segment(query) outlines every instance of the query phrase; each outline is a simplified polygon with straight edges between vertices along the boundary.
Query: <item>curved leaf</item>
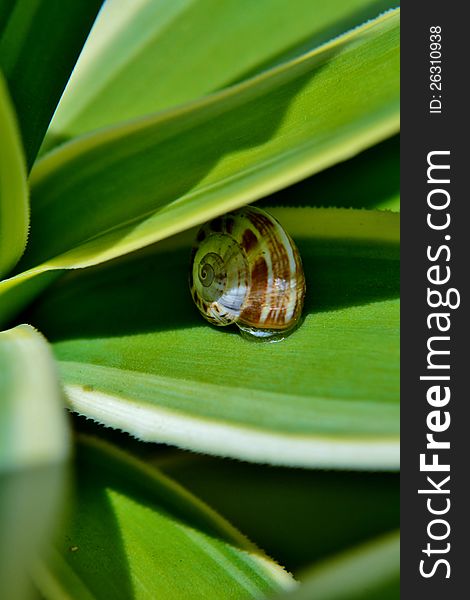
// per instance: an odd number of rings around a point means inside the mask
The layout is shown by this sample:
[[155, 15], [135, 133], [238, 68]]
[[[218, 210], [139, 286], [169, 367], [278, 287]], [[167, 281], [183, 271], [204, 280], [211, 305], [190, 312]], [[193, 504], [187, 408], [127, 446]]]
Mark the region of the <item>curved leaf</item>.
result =
[[315, 567], [296, 590], [278, 597], [287, 600], [344, 600], [395, 600], [400, 597], [400, 546], [398, 533], [393, 533], [363, 545]]
[[0, 39], [3, 34], [4, 29], [7, 22], [13, 9], [16, 0], [3, 0], [0, 4]]
[[308, 178], [271, 195], [260, 201], [260, 206], [292, 206], [295, 201], [295, 206], [318, 207], [330, 207], [361, 208], [400, 211], [400, 141], [399, 136], [395, 136], [368, 149], [347, 161], [342, 162]]
[[10, 103], [7, 88], [0, 72], [0, 130], [1, 134], [0, 157], [0, 276], [7, 272], [14, 267], [24, 251], [28, 234], [29, 214], [29, 207], [25, 165], [22, 148], [13, 108]]
[[36, 276], [49, 270], [93, 265], [139, 248], [241, 205], [346, 158], [396, 131], [398, 124], [398, 41], [399, 13], [394, 11], [302, 57], [249, 81], [193, 105], [79, 140], [52, 153], [39, 163], [32, 176], [32, 236], [21, 266], [25, 272], [0, 284], [0, 296]]
[[42, 336], [29, 325], [21, 325], [11, 330], [0, 332], [0, 472], [49, 463], [63, 461], [69, 453], [68, 430], [62, 402], [62, 395], [53, 358], [47, 343]]
[[8, 472], [0, 473], [0, 597], [10, 600], [38, 600], [31, 584], [31, 572], [53, 535], [58, 522], [62, 518], [67, 487], [69, 480], [68, 465], [59, 463], [57, 457], [53, 457], [53, 463], [27, 467]]
[[103, 0], [69, 0], [65, 2], [46, 0], [17, 0], [5, 15], [6, 24], [0, 34], [0, 65], [6, 76], [18, 116], [28, 165], [32, 165], [58, 101], [99, 8]]
[[67, 476], [65, 461], [69, 453], [68, 428], [62, 401], [62, 396], [52, 355], [44, 338], [30, 326], [22, 325], [11, 330], [0, 333], [0, 569], [0, 598], [25, 600], [31, 591], [29, 578], [30, 570], [49, 538], [60, 515]]
[[191, 302], [187, 281], [190, 240], [194, 232], [182, 234], [122, 260], [85, 271], [71, 273], [47, 293], [29, 318], [41, 327], [52, 341], [72, 409], [145, 440], [165, 442], [200, 451], [275, 464], [372, 468], [394, 468], [398, 467], [399, 325], [399, 273], [398, 252], [399, 216], [393, 213], [336, 209], [278, 209], [271, 211], [296, 240], [302, 256], [308, 287], [304, 324], [281, 344], [253, 344], [241, 338], [237, 332], [208, 326]]
[[212, 510], [165, 476], [114, 447], [89, 438], [80, 438], [77, 456], [77, 498], [70, 522], [62, 530], [52, 553], [36, 574], [36, 581], [44, 597], [51, 600], [64, 598], [116, 600], [165, 598], [169, 600], [184, 598], [214, 598], [238, 600], [271, 596], [277, 591], [293, 587], [294, 581], [283, 569], [268, 559], [252, 544]]
[[254, 2], [247, 0], [165, 0], [157, 2], [123, 2], [119, 0], [108, 0], [99, 16], [54, 117], [49, 133], [49, 144], [76, 136], [88, 131], [187, 102], [255, 74], [320, 45], [397, 5], [389, 0], [332, 0], [325, 2], [306, 0], [258, 0]]
[[399, 496], [399, 473], [349, 472], [276, 468], [179, 452], [161, 457], [157, 454], [153, 463], [219, 512], [295, 575], [299, 570], [357, 544], [398, 527], [400, 523]]

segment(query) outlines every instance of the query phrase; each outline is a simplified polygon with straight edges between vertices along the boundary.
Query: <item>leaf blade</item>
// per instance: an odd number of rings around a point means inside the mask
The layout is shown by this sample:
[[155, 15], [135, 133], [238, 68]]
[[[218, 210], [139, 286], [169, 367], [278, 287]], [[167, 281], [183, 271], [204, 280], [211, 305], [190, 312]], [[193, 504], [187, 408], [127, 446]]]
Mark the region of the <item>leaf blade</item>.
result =
[[309, 0], [296, 0], [288, 5], [281, 0], [262, 0], [255, 3], [228, 0], [222, 4], [216, 0], [124, 4], [119, 2], [108, 2], [100, 16], [60, 104], [49, 133], [51, 138], [66, 139], [102, 127], [185, 103], [253, 75], [322, 44], [395, 6], [394, 2], [369, 0], [337, 0], [313, 5]]
[[67, 424], [62, 406], [62, 396], [52, 355], [43, 337], [29, 325], [20, 325], [11, 330], [0, 332], [0, 388], [2, 399], [2, 411], [0, 443], [0, 468], [1, 472], [26, 467], [64, 461], [69, 452], [69, 441]]
[[399, 594], [399, 550], [399, 533], [392, 533], [388, 535], [357, 547], [317, 566], [306, 576], [302, 585], [296, 590], [280, 597], [295, 600], [308, 600], [313, 597], [319, 600], [363, 600], [379, 598], [386, 600], [394, 600]]
[[[207, 326], [191, 303], [187, 282], [190, 231], [117, 263], [69, 275], [46, 295], [30, 318], [47, 332], [54, 346], [72, 409], [110, 425], [123, 429], [143, 439], [171, 443], [199, 451], [276, 464], [393, 469], [398, 466], [398, 254], [399, 216], [391, 213], [337, 209], [277, 209], [271, 211], [297, 241], [301, 254], [311, 295], [307, 297], [304, 323], [292, 336], [280, 344], [251, 344], [232, 333]], [[163, 281], [171, 281], [171, 287], [164, 293], [155, 274]], [[338, 296], [338, 289], [345, 291], [345, 297]]]
[[391, 210], [398, 213], [400, 209], [400, 148], [399, 136], [394, 136], [364, 151], [351, 159], [335, 165], [323, 171], [271, 195], [260, 202], [260, 206], [292, 206], [294, 201], [296, 206], [302, 207], [365, 208], [376, 210]]
[[0, 71], [0, 130], [2, 134], [2, 144], [0, 150], [0, 276], [6, 273], [14, 267], [23, 253], [26, 245], [29, 223], [29, 204], [24, 157], [14, 112], [3, 77]]
[[69, 432], [56, 370], [50, 349], [42, 336], [30, 326], [22, 325], [8, 331], [0, 332], [0, 530], [0, 596], [11, 598], [30, 598], [30, 571], [51, 535], [61, 511], [67, 479], [66, 462], [70, 453]]
[[[343, 159], [392, 134], [398, 126], [397, 66], [398, 48], [398, 12], [393, 12], [309, 54], [238, 86], [192, 105], [117, 129], [112, 129], [65, 146], [41, 161], [32, 177], [33, 193], [33, 226], [30, 244], [19, 268], [30, 269], [0, 284], [0, 294], [47, 270], [90, 266], [137, 249], [248, 202]], [[363, 97], [357, 92], [354, 108], [346, 94], [341, 96], [342, 110], [332, 102], [330, 90], [337, 87], [338, 68], [342, 74], [344, 87], [348, 75], [355, 90], [357, 69], [367, 69], [372, 78], [384, 78], [384, 86], [376, 85], [376, 112], [372, 111], [370, 89], [363, 89], [369, 100], [366, 110]], [[270, 105], [279, 118], [293, 94], [294, 100], [275, 135], [271, 138], [274, 121], [266, 116]], [[306, 112], [319, 111], [311, 121], [305, 121]], [[234, 143], [234, 136], [244, 136], [239, 150]], [[317, 95], [321, 90], [324, 96], [321, 104]], [[366, 57], [375, 65], [372, 71]]]
[[86, 2], [75, 1], [66, 3], [37, 0], [20, 0], [13, 5], [0, 39], [0, 66], [4, 71], [17, 112], [24, 145], [28, 167], [31, 167], [57, 104], [93, 21], [101, 4], [101, 0], [93, 0]]
[[353, 546], [395, 529], [399, 526], [399, 475], [394, 473], [327, 471], [323, 470], [309, 471], [261, 466], [238, 461], [230, 461], [178, 451], [162, 454], [154, 451], [150, 456], [153, 464], [197, 495], [230, 521], [270, 555], [275, 557], [296, 577], [306, 568]]
[[[237, 194], [236, 186], [225, 195], [222, 186], [233, 179], [244, 187], [259, 163], [267, 169], [262, 176], [263, 188], [247, 195], [246, 201], [252, 200], [306, 174], [357, 152], [359, 147], [368, 145], [376, 138], [386, 136], [397, 127], [397, 68], [398, 12], [393, 12], [348, 34], [320, 49], [231, 89], [191, 105], [88, 137], [67, 146], [41, 161], [32, 176], [36, 232], [31, 238], [30, 256], [45, 260], [92, 238], [130, 223], [138, 224], [142, 217], [157, 217], [159, 212], [185, 205], [195, 208], [195, 198], [216, 195], [218, 203]], [[342, 76], [349, 67], [361, 70], [369, 68], [360, 52], [367, 53], [376, 70], [385, 71], [385, 77], [378, 82], [377, 115], [373, 114], [369, 87], [367, 91], [369, 102], [365, 112], [362, 96], [352, 111], [335, 122], [334, 115], [338, 109], [329, 93], [339, 75], [334, 58], [337, 51]], [[90, 211], [90, 203], [95, 210], [92, 224], [75, 221], [71, 233], [62, 232], [60, 243], [51, 241], [50, 234], [57, 229], [56, 223], [79, 218], [82, 210]], [[266, 114], [279, 122], [287, 108], [292, 114], [276, 130], [267, 122]], [[106, 188], [99, 186], [93, 193], [90, 188], [98, 173], [106, 180]], [[265, 115], [259, 129], [253, 134], [247, 134], [261, 114]], [[163, 151], [171, 156], [159, 169], [157, 158]], [[175, 177], [182, 178], [181, 163], [185, 164], [185, 183], [174, 186]], [[284, 159], [288, 177], [275, 174]], [[129, 200], [132, 194], [134, 208], [119, 206], [119, 201]], [[72, 195], [72, 190], [77, 193], [75, 181], [80, 185], [82, 201]], [[306, 85], [312, 85], [307, 100], [305, 88], [300, 98], [298, 92]], [[330, 70], [320, 81], [316, 69]], [[238, 198], [236, 204], [226, 202], [227, 211], [241, 204]], [[349, 82], [357, 90], [357, 71]], [[173, 233], [195, 224], [188, 220]], [[324, 85], [322, 103], [315, 95]], [[368, 124], [355, 127], [355, 120], [361, 118]], [[153, 192], [155, 183], [160, 187], [158, 193], [167, 197], [161, 198]], [[235, 136], [246, 136], [239, 148]], [[118, 167], [128, 174], [121, 182]], [[229, 154], [224, 162], [220, 160], [220, 152]], [[351, 126], [355, 129], [353, 138], [347, 130]], [[67, 205], [66, 196], [70, 204], [67, 214], [63, 213]], [[126, 185], [120, 199], [119, 188]], [[196, 209], [201, 213], [206, 201]], [[343, 96], [338, 102], [345, 109]], [[314, 110], [327, 114], [315, 116]], [[26, 256], [25, 265], [32, 264]], [[162, 169], [172, 169], [165, 175]], [[85, 191], [93, 195], [84, 198]], [[292, 128], [291, 139], [286, 137]], [[199, 181], [205, 185], [199, 190]], [[230, 131], [220, 133], [224, 127]]]
[[[41, 591], [48, 598], [57, 598], [57, 591], [69, 593], [76, 577], [80, 580], [83, 592], [81, 597], [112, 598], [151, 598], [157, 595], [167, 598], [195, 597], [202, 598], [215, 594], [221, 598], [253, 598], [292, 586], [292, 579], [279, 567], [264, 557], [252, 544], [212, 510], [171, 480], [114, 447], [92, 439], [81, 437], [78, 450], [78, 478], [76, 511], [69, 524], [61, 533], [51, 563], [46, 561], [37, 579]], [[109, 577], [105, 578], [94, 567], [97, 559]], [[109, 546], [113, 552], [102, 552]]]

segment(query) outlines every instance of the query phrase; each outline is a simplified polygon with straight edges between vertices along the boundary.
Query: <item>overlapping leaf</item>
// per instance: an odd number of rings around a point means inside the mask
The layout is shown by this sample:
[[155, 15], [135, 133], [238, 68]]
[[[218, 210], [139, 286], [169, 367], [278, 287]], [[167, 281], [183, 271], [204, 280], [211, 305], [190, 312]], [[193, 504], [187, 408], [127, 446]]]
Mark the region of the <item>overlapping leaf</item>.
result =
[[62, 396], [52, 355], [45, 339], [30, 326], [23, 325], [0, 333], [0, 472], [63, 461], [68, 454], [68, 433], [62, 401]]
[[1, 134], [0, 155], [0, 276], [4, 275], [14, 266], [21, 256], [26, 245], [29, 219], [29, 207], [25, 165], [22, 148], [13, 108], [11, 104], [6, 86], [0, 71], [0, 130]]
[[188, 234], [177, 236], [124, 260], [68, 275], [44, 298], [30, 318], [52, 339], [72, 409], [104, 423], [128, 431], [143, 439], [170, 443], [200, 451], [277, 464], [371, 468], [394, 468], [398, 467], [398, 324], [398, 220], [397, 214], [339, 209], [275, 209], [274, 213], [298, 243], [306, 273], [308, 289], [304, 323], [291, 337], [279, 344], [254, 344], [240, 338], [237, 332], [213, 328], [204, 322], [191, 302], [187, 281], [189, 249]]
[[[273, 211], [299, 243], [307, 275], [308, 291], [304, 324], [280, 345], [249, 344], [235, 330], [217, 330], [201, 320], [190, 300], [186, 282], [191, 231], [150, 245], [216, 215], [279, 190], [270, 200], [278, 206], [349, 206], [398, 209], [396, 138], [316, 177], [292, 185], [389, 137], [398, 129], [398, 10], [317, 47], [391, 5], [387, 0], [332, 0], [313, 9], [309, 1], [250, 0], [185, 0], [127, 3], [110, 0], [61, 106], [45, 147], [98, 127], [140, 117], [65, 145], [38, 163], [33, 174], [32, 241], [14, 276], [0, 284], [0, 322], [6, 322], [68, 268], [94, 267], [65, 275], [28, 314], [51, 339], [71, 409], [142, 438], [220, 455], [283, 465], [384, 469], [398, 468], [398, 215], [368, 211], [281, 209]], [[270, 597], [292, 585], [292, 579], [217, 515], [168, 479], [115, 449], [84, 438], [79, 443], [77, 508], [48, 559], [36, 574], [44, 598], [104, 598], [203, 597], [234, 598]], [[59, 510], [68, 440], [55, 369], [45, 340], [27, 325], [0, 334], [0, 510], [0, 595], [23, 596], [25, 575]], [[23, 0], [0, 5], [0, 56], [16, 106], [30, 166], [99, 2], [54, 2]], [[271, 540], [265, 521], [250, 525], [248, 514], [218, 493], [220, 505], [261, 544], [297, 565], [395, 525], [395, 474], [375, 474], [380, 490], [372, 488], [372, 474], [317, 473], [313, 512], [341, 510], [341, 495], [348, 494], [348, 512], [356, 507], [357, 524], [324, 521], [329, 530], [313, 528], [314, 548], [288, 546], [300, 531]], [[396, 598], [398, 565], [396, 536], [319, 567], [290, 598]], [[10, 270], [24, 249], [28, 217], [21, 151], [12, 110], [0, 81], [0, 122], [4, 155], [0, 156], [0, 272]], [[303, 471], [271, 470], [271, 483], [303, 480]], [[266, 504], [266, 496], [248, 482], [245, 497]], [[262, 74], [200, 100], [192, 101], [257, 73]], [[214, 491], [203, 468], [203, 498]], [[145, 114], [187, 101], [186, 105], [140, 119]], [[298, 495], [288, 495], [294, 505], [305, 500], [303, 484]], [[239, 465], [241, 471], [261, 473], [266, 467]], [[273, 502], [272, 519], [282, 520]]]
[[32, 278], [49, 270], [92, 265], [139, 248], [260, 197], [345, 158], [391, 134], [398, 127], [398, 12], [393, 11], [308, 54], [244, 83], [194, 104], [74, 142], [51, 154], [39, 163], [32, 176], [32, 236], [21, 266], [25, 272], [0, 284], [0, 295], [13, 294], [13, 305], [23, 294], [21, 288]]
[[44, 0], [17, 0], [13, 3], [2, 2], [0, 12], [0, 65], [6, 76], [18, 115], [28, 166], [32, 165], [49, 123], [69, 76], [99, 8], [103, 0], [70, 0], [63, 2]]
[[91, 439], [82, 438], [78, 447], [77, 464], [78, 485], [75, 509], [68, 525], [63, 528], [53, 551], [37, 573], [36, 581], [44, 597], [53, 600], [60, 598], [118, 600], [163, 598], [168, 599], [193, 598], [242, 599], [269, 597], [280, 590], [293, 587], [294, 581], [284, 570], [264, 556], [258, 549], [213, 511], [171, 480], [113, 447]]
[[347, 161], [342, 162], [267, 197], [260, 202], [260, 206], [283, 206], [330, 207], [361, 208], [400, 211], [400, 145], [399, 136], [395, 136], [368, 149]]
[[297, 576], [300, 570], [374, 537], [395, 529], [399, 526], [399, 475], [395, 473], [367, 473], [276, 468], [214, 458], [176, 451], [162, 457], [157, 454], [154, 464], [214, 508]]
[[38, 555], [54, 528], [60, 515], [60, 508], [66, 479], [65, 462], [69, 452], [68, 433], [61, 393], [51, 352], [42, 336], [29, 326], [24, 325], [0, 333], [0, 573], [0, 597], [25, 600], [30, 590], [29, 573]]
[[313, 2], [309, 0], [223, 0], [164, 0], [148, 2], [123, 2], [119, 0], [108, 0], [99, 17], [65, 92], [49, 132], [48, 146], [94, 129], [184, 103], [246, 78], [322, 44], [398, 5], [390, 0], [331, 0], [327, 2]]
[[357, 547], [350, 551], [316, 566], [297, 589], [278, 597], [287, 600], [355, 600], [396, 600], [400, 595], [400, 542], [398, 533], [393, 533]]

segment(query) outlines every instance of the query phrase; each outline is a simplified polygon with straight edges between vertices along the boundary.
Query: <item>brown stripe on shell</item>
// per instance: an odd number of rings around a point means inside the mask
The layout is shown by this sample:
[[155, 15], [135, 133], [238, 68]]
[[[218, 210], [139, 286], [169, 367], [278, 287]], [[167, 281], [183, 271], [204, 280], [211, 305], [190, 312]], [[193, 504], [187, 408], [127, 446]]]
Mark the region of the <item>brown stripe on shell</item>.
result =
[[247, 253], [254, 249], [258, 245], [258, 240], [256, 236], [251, 229], [246, 229], [242, 235], [241, 246]]
[[266, 319], [266, 324], [269, 324], [270, 327], [274, 328], [275, 324], [277, 324], [280, 311], [277, 309], [271, 309], [268, 314], [267, 318]]
[[265, 321], [261, 324], [261, 328], [272, 329], [285, 329], [287, 325], [285, 318], [286, 312], [286, 308], [283, 303], [280, 308], [275, 308], [270, 310], [267, 316]]
[[[247, 255], [248, 264], [253, 265], [251, 271], [246, 272], [245, 288], [249, 291], [238, 318], [238, 323], [258, 329], [287, 330], [296, 323], [302, 309], [305, 290], [305, 282], [299, 255], [292, 240], [273, 217], [253, 207], [248, 207], [221, 217], [216, 217], [199, 230], [196, 241], [198, 247], [214, 234], [225, 235], [236, 238], [240, 250]], [[217, 319], [218, 315], [226, 314], [222, 309], [204, 300], [198, 292], [192, 295], [196, 304], [207, 320], [216, 325], [228, 324], [235, 319]], [[195, 283], [190, 272], [190, 284], [193, 292]], [[291, 284], [295, 287], [295, 281], [299, 287], [292, 289]], [[238, 281], [238, 285], [243, 285], [243, 281]], [[285, 322], [289, 313], [289, 322]], [[191, 263], [194, 258], [194, 250]]]
[[[278, 240], [276, 228], [281, 226], [275, 221], [262, 214], [253, 211], [249, 213], [249, 218], [253, 225], [260, 233], [265, 242], [270, 255], [273, 268], [273, 278], [279, 278], [285, 280], [289, 286], [292, 275], [290, 269], [289, 257], [286, 247]], [[290, 292], [278, 294], [273, 290], [265, 296], [265, 304], [270, 310], [264, 322], [257, 325], [260, 327], [270, 329], [281, 329], [286, 327], [286, 315], [290, 297]]]
[[[294, 262], [295, 263], [294, 272], [290, 275], [295, 282], [295, 287], [293, 291], [295, 303], [292, 313], [287, 322], [286, 325], [294, 325], [298, 320], [303, 308], [306, 286], [305, 277], [301, 260], [297, 247], [289, 235], [287, 235], [292, 250]], [[285, 309], [288, 310], [288, 304]], [[286, 316], [287, 318], [287, 311]]]
[[293, 247], [297, 250], [294, 252], [294, 256], [296, 267], [296, 273], [297, 283], [298, 289], [296, 295], [296, 301], [293, 313], [292, 320], [295, 321], [298, 319], [302, 311], [305, 297], [306, 287], [305, 277], [301, 260], [299, 252], [298, 253], [296, 246]]
[[268, 265], [263, 257], [259, 257], [255, 262], [251, 274], [251, 280], [250, 297], [246, 307], [242, 311], [240, 315], [240, 321], [250, 326], [259, 327], [259, 323], [261, 315], [265, 302], [268, 284]]

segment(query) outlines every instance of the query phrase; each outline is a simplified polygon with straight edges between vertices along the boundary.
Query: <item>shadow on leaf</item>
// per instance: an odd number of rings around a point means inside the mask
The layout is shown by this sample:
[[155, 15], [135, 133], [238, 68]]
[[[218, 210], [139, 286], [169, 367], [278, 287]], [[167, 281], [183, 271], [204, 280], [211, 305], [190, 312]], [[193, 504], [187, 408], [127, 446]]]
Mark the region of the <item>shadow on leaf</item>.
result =
[[[128, 256], [93, 268], [68, 273], [49, 289], [26, 316], [22, 316], [38, 328], [52, 341], [77, 338], [109, 337], [201, 326], [208, 326], [199, 314], [191, 299], [188, 282], [189, 257], [188, 232], [174, 238], [175, 242], [179, 239], [186, 245], [164, 253], [159, 244]], [[329, 311], [395, 298], [399, 296], [399, 271], [398, 250], [396, 246], [367, 246], [345, 240], [329, 244], [300, 239], [298, 243], [307, 279], [307, 295], [304, 314]]]

